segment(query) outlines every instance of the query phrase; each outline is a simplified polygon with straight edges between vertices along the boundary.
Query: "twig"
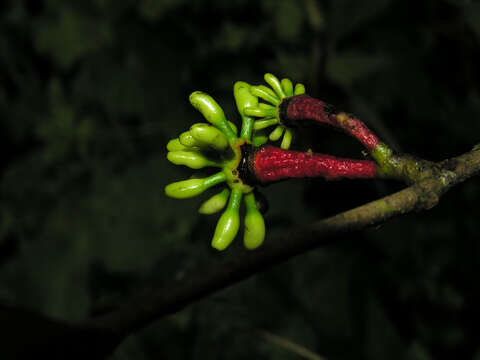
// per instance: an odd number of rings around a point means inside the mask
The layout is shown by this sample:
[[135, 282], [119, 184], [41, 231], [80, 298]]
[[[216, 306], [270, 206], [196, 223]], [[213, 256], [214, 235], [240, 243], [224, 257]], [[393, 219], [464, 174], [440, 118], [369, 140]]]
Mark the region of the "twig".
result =
[[432, 175], [399, 192], [356, 208], [306, 226], [296, 227], [280, 238], [270, 240], [261, 248], [251, 252], [245, 250], [236, 257], [218, 264], [212, 264], [204, 269], [200, 269], [170, 284], [156, 284], [135, 296], [128, 302], [107, 314], [90, 320], [85, 324], [106, 329], [126, 336], [160, 318], [178, 311], [202, 298], [250, 277], [268, 268], [314, 248], [330, 243], [338, 234], [350, 231], [355, 231], [380, 224], [393, 217], [421, 210], [429, 209], [436, 205], [441, 195], [457, 184], [477, 174], [480, 170], [480, 147], [476, 146], [473, 150], [463, 155], [437, 163], [444, 171], [436, 172]]
[[312, 360], [325, 360], [327, 359], [298, 344], [291, 341], [285, 338], [274, 334], [265, 330], [260, 329], [256, 331], [260, 336], [266, 340], [295, 354], [305, 359]]

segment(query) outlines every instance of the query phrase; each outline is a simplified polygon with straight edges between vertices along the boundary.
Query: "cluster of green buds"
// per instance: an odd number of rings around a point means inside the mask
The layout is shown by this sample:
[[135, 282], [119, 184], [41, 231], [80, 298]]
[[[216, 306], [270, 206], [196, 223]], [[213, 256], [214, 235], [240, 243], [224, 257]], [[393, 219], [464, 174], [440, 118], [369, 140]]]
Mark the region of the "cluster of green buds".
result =
[[[264, 76], [265, 81], [270, 87], [264, 85], [252, 86], [250, 88], [251, 94], [266, 102], [258, 102], [256, 106], [252, 106], [244, 109], [246, 115], [257, 118], [254, 122], [254, 129], [256, 133], [253, 142], [255, 146], [259, 146], [268, 141], [277, 141], [283, 137], [280, 146], [283, 149], [288, 149], [292, 141], [292, 130], [288, 128], [280, 122], [279, 106], [283, 99], [289, 97], [305, 94], [305, 88], [303, 84], [297, 83], [294, 88], [292, 81], [287, 78], [280, 80], [272, 74], [268, 73]], [[268, 136], [261, 130], [274, 126], [274, 130]]]
[[[337, 109], [329, 104], [306, 95], [303, 84], [294, 85], [288, 78], [280, 80], [271, 74], [265, 74], [264, 78], [269, 87], [263, 85], [253, 86], [241, 81], [234, 84], [234, 96], [242, 121], [240, 134], [235, 125], [227, 120], [223, 111], [213, 98], [203, 92], [194, 92], [190, 97], [191, 104], [202, 113], [208, 123], [194, 124], [190, 129], [168, 143], [168, 160], [177, 165], [185, 165], [191, 168], [216, 167], [219, 171], [205, 178], [194, 178], [170, 184], [164, 189], [167, 195], [176, 198], [187, 198], [195, 196], [216, 185], [225, 183], [226, 187], [201, 205], [199, 212], [205, 214], [213, 214], [226, 207], [218, 222], [212, 241], [212, 247], [223, 251], [237, 235], [240, 225], [239, 211], [243, 197], [246, 209], [244, 244], [249, 249], [254, 249], [263, 243], [265, 235], [265, 224], [257, 203], [261, 203], [253, 186], [258, 184], [263, 185], [289, 178], [310, 177], [322, 177], [326, 179], [355, 178], [392, 178], [411, 182], [417, 169], [422, 167], [408, 157], [399, 157], [384, 143], [356, 116]], [[311, 124], [321, 126], [328, 125], [356, 138], [370, 154], [373, 160], [368, 159], [360, 160], [339, 158], [326, 154], [288, 150], [292, 141], [292, 131], [287, 126], [307, 126]], [[268, 140], [275, 141], [281, 140], [280, 148], [265, 144]], [[276, 127], [269, 134], [265, 131], [272, 126]]]
[[[257, 148], [269, 140], [276, 141], [283, 137], [280, 148], [289, 149], [292, 139], [292, 131], [280, 123], [279, 105], [284, 98], [304, 94], [306, 90], [302, 84], [293, 85], [289, 79], [280, 80], [271, 74], [265, 74], [265, 80], [271, 88], [264, 85], [253, 86], [245, 82], [239, 81], [234, 84], [234, 96], [242, 124], [239, 135], [235, 124], [227, 120], [223, 110], [210, 95], [197, 91], [190, 95], [190, 102], [204, 117], [208, 123], [197, 123], [177, 138], [170, 140], [167, 146], [169, 161], [177, 165], [182, 165], [195, 169], [207, 167], [217, 167], [219, 171], [205, 178], [194, 178], [169, 184], [165, 189], [166, 196], [181, 199], [194, 197], [219, 184], [226, 185], [221, 191], [203, 203], [198, 210], [202, 214], [214, 214], [226, 208], [218, 221], [211, 245], [218, 250], [225, 250], [238, 233], [240, 225], [240, 208], [243, 197], [246, 210], [244, 222], [244, 244], [247, 249], [254, 249], [261, 245], [265, 237], [265, 223], [254, 194], [254, 188], [243, 181], [238, 170], [242, 157], [241, 145], [248, 144]], [[267, 136], [264, 130], [275, 125], [274, 130]]]
[[240, 225], [240, 208], [243, 197], [246, 209], [244, 239], [245, 248], [252, 249], [256, 248], [263, 243], [265, 235], [265, 225], [263, 217], [259, 210], [252, 187], [244, 183], [240, 177], [238, 168], [242, 159], [241, 146], [246, 143], [251, 143], [254, 124], [254, 118], [244, 113], [244, 108], [254, 108], [258, 106], [258, 98], [250, 93], [250, 85], [244, 82], [237, 82], [234, 86], [234, 94], [238, 110], [242, 118], [242, 126], [239, 135], [235, 125], [227, 120], [223, 110], [211, 96], [202, 92], [195, 92], [190, 95], [190, 102], [204, 117], [209, 123], [195, 123], [190, 129], [168, 143], [168, 160], [177, 165], [184, 165], [194, 169], [199, 169], [205, 167], [218, 167], [219, 171], [210, 176], [203, 178], [194, 178], [172, 183], [166, 186], [165, 191], [168, 196], [181, 199], [193, 197], [218, 184], [225, 183], [226, 187], [202, 204], [198, 210], [203, 214], [213, 214], [226, 208], [218, 221], [211, 245], [218, 250], [223, 250], [231, 243], [238, 233]]

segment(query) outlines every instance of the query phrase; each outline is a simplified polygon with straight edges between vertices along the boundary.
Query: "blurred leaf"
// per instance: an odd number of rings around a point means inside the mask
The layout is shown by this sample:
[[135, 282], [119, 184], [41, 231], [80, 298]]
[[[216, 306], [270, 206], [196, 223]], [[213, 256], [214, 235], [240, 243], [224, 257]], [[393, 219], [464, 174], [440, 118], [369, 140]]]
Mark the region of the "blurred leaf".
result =
[[344, 86], [351, 86], [356, 81], [366, 77], [376, 72], [381, 71], [383, 67], [388, 65], [389, 61], [384, 55], [371, 55], [351, 51], [353, 52], [345, 52], [333, 54], [328, 62], [326, 71], [329, 78], [335, 82]]
[[107, 23], [98, 19], [90, 18], [82, 14], [70, 7], [66, 4], [62, 4], [55, 9], [56, 11], [50, 18], [39, 21], [35, 26], [38, 30], [35, 34], [35, 43], [38, 50], [42, 52], [49, 53], [61, 68], [68, 69], [76, 61], [88, 54], [111, 42], [112, 38], [111, 30]]
[[469, 25], [475, 33], [478, 39], [479, 37], [480, 39], [480, 4], [474, 4], [472, 3], [468, 5], [470, 6], [464, 8], [465, 19]]
[[387, 317], [380, 304], [376, 302], [375, 297], [370, 297], [367, 309], [368, 314], [367, 321], [365, 325], [366, 329], [366, 337], [365, 344], [366, 354], [365, 358], [376, 360], [383, 360], [387, 358], [392, 359], [403, 359], [405, 355], [405, 346], [395, 328]]
[[335, 4], [331, 7], [328, 24], [330, 35], [338, 41], [341, 38], [351, 34], [357, 30], [367, 22], [373, 18], [380, 15], [382, 11], [386, 9], [393, 0], [371, 0], [367, 1], [345, 0], [335, 0]]
[[50, 85], [51, 116], [43, 120], [39, 125], [37, 130], [37, 134], [40, 139], [45, 145], [43, 156], [46, 163], [50, 164], [65, 158], [71, 150], [75, 143], [75, 135], [76, 129], [74, 109], [65, 102], [64, 96], [60, 82], [54, 80]]
[[313, 30], [317, 32], [323, 31], [326, 25], [326, 21], [324, 12], [320, 5], [318, 1], [314, 0], [304, 0], [305, 5], [305, 9], [310, 24]]
[[302, 9], [300, 7], [302, 3], [298, 1], [284, 0], [276, 1], [275, 11], [275, 25], [276, 31], [280, 39], [287, 41], [293, 41], [297, 39], [301, 31], [304, 20]]
[[239, 51], [248, 39], [248, 31], [245, 27], [236, 25], [236, 24], [229, 22], [225, 22], [220, 30], [219, 35], [216, 39], [216, 44], [219, 49], [224, 49], [228, 51], [235, 52]]
[[182, 5], [187, 2], [184, 0], [141, 0], [139, 7], [139, 11], [141, 16], [150, 21], [157, 21], [161, 19], [167, 11], [171, 10]]
[[469, 5], [479, 0], [444, 0], [445, 2], [456, 5], [457, 6], [462, 6]]

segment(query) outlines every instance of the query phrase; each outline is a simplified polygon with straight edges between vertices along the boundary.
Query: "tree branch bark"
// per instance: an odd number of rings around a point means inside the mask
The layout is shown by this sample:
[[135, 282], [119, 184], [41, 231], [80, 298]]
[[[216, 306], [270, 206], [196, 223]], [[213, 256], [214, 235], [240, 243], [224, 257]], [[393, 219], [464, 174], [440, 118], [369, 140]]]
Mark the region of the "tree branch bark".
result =
[[383, 198], [323, 220], [304, 226], [295, 227], [282, 237], [270, 240], [262, 247], [254, 251], [245, 250], [236, 257], [195, 271], [166, 285], [155, 284], [139, 293], [126, 303], [105, 315], [90, 320], [84, 325], [98, 327], [126, 336], [162, 317], [174, 313], [203, 298], [224, 288], [246, 279], [272, 266], [330, 242], [339, 234], [351, 231], [356, 231], [383, 223], [391, 218], [408, 213], [429, 209], [436, 205], [440, 197], [453, 186], [479, 173], [480, 169], [480, 146], [477, 145], [472, 151], [457, 157], [437, 163], [442, 170], [435, 175], [422, 180], [403, 190]]

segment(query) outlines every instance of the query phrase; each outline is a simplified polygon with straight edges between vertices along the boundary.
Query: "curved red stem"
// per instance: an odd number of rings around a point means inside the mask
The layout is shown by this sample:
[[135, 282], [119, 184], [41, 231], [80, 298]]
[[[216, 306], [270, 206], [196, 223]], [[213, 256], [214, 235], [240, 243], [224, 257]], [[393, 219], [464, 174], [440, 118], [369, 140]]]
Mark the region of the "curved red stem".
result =
[[250, 169], [255, 173], [255, 177], [258, 182], [264, 184], [289, 178], [318, 177], [322, 177], [328, 179], [353, 178], [375, 178], [377, 166], [375, 162], [367, 160], [359, 160], [340, 158], [328, 155], [309, 152], [301, 152], [281, 149], [276, 147], [267, 145], [257, 148], [251, 155], [251, 165]]
[[287, 126], [298, 126], [305, 122], [313, 122], [319, 124], [323, 124], [342, 129], [349, 134], [354, 137], [363, 144], [368, 151], [373, 151], [375, 147], [380, 141], [378, 137], [361, 121], [353, 115], [343, 112], [339, 112], [331, 105], [306, 95], [300, 95], [289, 98], [287, 98], [280, 104], [280, 121]]

